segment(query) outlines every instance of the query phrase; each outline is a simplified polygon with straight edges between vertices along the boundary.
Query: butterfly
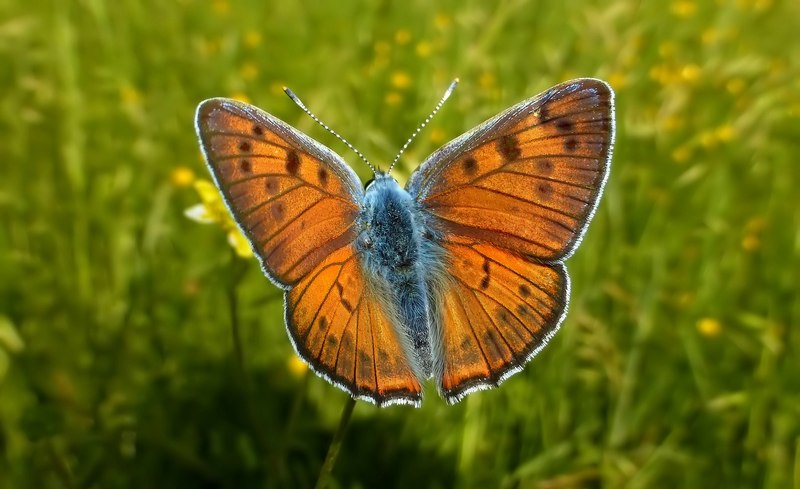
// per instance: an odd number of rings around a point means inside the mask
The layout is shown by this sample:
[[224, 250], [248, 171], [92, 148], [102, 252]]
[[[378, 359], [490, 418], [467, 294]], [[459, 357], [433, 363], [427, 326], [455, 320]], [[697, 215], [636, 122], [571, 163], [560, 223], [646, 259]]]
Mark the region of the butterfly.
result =
[[448, 143], [427, 157], [403, 187], [387, 172], [377, 171], [365, 188], [354, 171], [336, 153], [277, 118], [253, 106], [223, 97], [204, 100], [196, 110], [196, 130], [210, 171], [231, 214], [250, 243], [267, 277], [284, 291], [286, 329], [295, 351], [317, 374], [354, 397], [382, 406], [396, 404], [421, 405], [424, 382], [433, 378], [440, 394], [450, 405], [479, 390], [495, 387], [519, 370], [542, 349], [558, 329], [567, 312], [570, 284], [564, 261], [576, 250], [596, 209], [609, 173], [615, 130], [613, 90], [602, 80], [586, 78], [565, 82], [508, 109]]

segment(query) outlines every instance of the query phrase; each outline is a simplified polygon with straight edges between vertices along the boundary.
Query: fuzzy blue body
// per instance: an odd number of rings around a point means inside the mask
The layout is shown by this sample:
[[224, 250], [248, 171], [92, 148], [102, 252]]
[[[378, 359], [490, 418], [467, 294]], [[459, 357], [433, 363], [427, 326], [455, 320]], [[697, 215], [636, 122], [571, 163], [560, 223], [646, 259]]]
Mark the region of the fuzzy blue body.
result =
[[428, 228], [424, 214], [418, 207], [415, 199], [390, 176], [379, 174], [373, 182], [367, 187], [358, 221], [359, 235], [357, 242], [360, 262], [368, 277], [373, 277], [378, 294], [382, 294], [395, 312], [400, 334], [406, 338], [418, 375], [424, 378], [430, 377], [432, 372], [431, 303], [431, 271], [438, 270], [441, 260], [438, 248], [430, 239], [432, 232]]

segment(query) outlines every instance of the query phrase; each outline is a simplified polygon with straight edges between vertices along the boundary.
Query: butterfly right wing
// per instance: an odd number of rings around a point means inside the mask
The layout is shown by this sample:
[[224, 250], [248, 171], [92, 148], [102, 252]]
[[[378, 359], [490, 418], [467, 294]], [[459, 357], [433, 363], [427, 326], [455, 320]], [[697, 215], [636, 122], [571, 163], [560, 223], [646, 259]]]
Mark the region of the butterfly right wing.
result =
[[285, 290], [287, 331], [298, 354], [319, 374], [355, 397], [369, 400], [379, 405], [402, 403], [419, 405], [421, 397], [421, 387], [402, 348], [402, 340], [393, 324], [393, 316], [381, 302], [359, 262], [354, 245], [357, 234], [356, 226], [363, 190], [355, 173], [333, 152], [276, 118], [250, 105], [227, 99], [211, 99], [201, 103], [197, 110], [196, 127], [209, 168], [228, 208], [259, 259], [266, 275]]
[[566, 313], [569, 291], [569, 279], [564, 264], [543, 264], [491, 244], [453, 235], [442, 243], [448, 262], [449, 279], [439, 295], [440, 307], [446, 313], [440, 325], [441, 343], [439, 351], [442, 357], [436, 373], [440, 391], [448, 403], [455, 403], [471, 392], [497, 386], [520, 369], [544, 347], [557, 330]]
[[442, 319], [434, 334], [440, 356], [436, 373], [441, 393], [449, 403], [457, 402], [472, 391], [494, 387], [516, 372], [542, 348], [559, 327], [567, 310], [569, 282], [563, 262], [576, 248], [597, 206], [608, 173], [614, 137], [614, 97], [610, 86], [597, 79], [579, 79], [563, 83], [514, 106], [437, 150], [412, 176], [407, 187], [435, 232], [435, 241], [443, 250], [445, 274], [433, 296]]

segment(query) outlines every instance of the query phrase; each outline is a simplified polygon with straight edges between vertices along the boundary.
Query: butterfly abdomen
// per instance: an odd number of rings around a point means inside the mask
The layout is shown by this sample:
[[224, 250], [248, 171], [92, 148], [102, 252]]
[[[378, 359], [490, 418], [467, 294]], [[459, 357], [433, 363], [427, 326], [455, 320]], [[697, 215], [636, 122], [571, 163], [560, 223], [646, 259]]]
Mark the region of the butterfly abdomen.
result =
[[397, 316], [397, 325], [417, 368], [417, 374], [422, 377], [429, 377], [431, 370], [431, 354], [427, 299], [424, 283], [424, 263], [426, 254], [422, 246], [423, 232], [415, 210], [415, 203], [411, 196], [390, 177], [380, 174], [367, 189], [361, 213], [358, 220], [359, 234], [357, 244], [361, 264], [365, 269], [365, 274], [375, 282], [378, 293], [389, 296], [387, 300]]

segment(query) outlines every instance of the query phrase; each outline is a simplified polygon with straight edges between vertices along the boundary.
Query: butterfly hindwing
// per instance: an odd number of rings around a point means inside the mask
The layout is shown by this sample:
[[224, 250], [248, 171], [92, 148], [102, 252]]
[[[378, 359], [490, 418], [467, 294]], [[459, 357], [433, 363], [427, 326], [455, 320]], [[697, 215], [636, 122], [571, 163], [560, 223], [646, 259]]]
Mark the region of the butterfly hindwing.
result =
[[393, 318], [379, 300], [358, 259], [355, 248], [356, 224], [363, 192], [357, 176], [338, 155], [272, 116], [250, 105], [227, 99], [210, 99], [200, 104], [197, 111], [196, 127], [208, 165], [227, 206], [258, 257], [266, 274], [285, 289], [287, 330], [297, 353], [318, 373], [352, 395], [381, 405], [402, 403], [419, 405], [422, 389], [406, 356]]
[[341, 386], [355, 397], [369, 400], [377, 405], [402, 404], [420, 405], [421, 399], [421, 387], [405, 355], [401, 340], [390, 316], [370, 285], [369, 279], [362, 274], [351, 245], [332, 254], [313, 272], [303, 279], [287, 293], [287, 327], [299, 353], [318, 371], [335, 384]]
[[448, 260], [446, 267], [452, 274], [439, 299], [445, 316], [441, 322], [441, 370], [438, 374], [439, 390], [448, 402], [453, 403], [474, 390], [495, 386], [520, 369], [536, 353], [541, 349], [556, 331], [566, 312], [569, 281], [563, 264], [541, 264], [489, 244], [455, 238], [442, 243]]
[[564, 83], [516, 105], [441, 148], [428, 158], [410, 178], [407, 189], [417, 200], [443, 250], [444, 272], [432, 299], [440, 316], [432, 333], [439, 352], [436, 375], [440, 391], [449, 402], [456, 402], [472, 391], [495, 386], [522, 367], [557, 330], [567, 311], [569, 279], [562, 261], [575, 250], [598, 203], [608, 172], [614, 136], [613, 92], [605, 82], [593, 79], [580, 79]]

